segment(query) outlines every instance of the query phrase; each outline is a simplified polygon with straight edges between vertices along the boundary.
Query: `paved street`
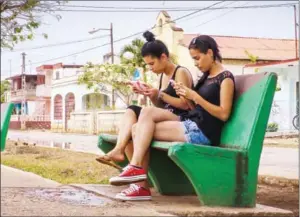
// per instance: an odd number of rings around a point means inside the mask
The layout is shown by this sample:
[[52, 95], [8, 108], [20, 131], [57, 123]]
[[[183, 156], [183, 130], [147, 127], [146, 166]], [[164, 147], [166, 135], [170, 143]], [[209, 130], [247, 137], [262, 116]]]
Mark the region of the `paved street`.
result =
[[[94, 135], [68, 134], [54, 133], [50, 132], [34, 131], [17, 131], [9, 130], [8, 135], [8, 139], [15, 140], [19, 139], [31, 142], [35, 142], [40, 145], [67, 148], [76, 151], [80, 151], [92, 153], [100, 154], [101, 152], [97, 147], [98, 136]], [[259, 175], [269, 175], [289, 178], [298, 179], [298, 165], [299, 153], [297, 148], [283, 148], [269, 147], [265, 146], [262, 153], [259, 171]]]

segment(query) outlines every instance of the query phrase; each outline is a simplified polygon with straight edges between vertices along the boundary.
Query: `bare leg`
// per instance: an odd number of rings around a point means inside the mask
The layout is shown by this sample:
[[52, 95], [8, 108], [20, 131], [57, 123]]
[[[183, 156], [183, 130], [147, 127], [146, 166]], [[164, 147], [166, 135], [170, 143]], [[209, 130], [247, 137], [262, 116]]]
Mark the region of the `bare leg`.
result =
[[158, 108], [150, 107], [152, 108], [144, 108], [141, 113], [136, 127], [135, 137], [134, 142], [134, 151], [133, 156], [131, 162], [132, 165], [139, 166], [141, 167], [143, 164], [143, 160], [148, 150], [154, 134], [156, 126], [156, 123], [166, 121], [172, 121], [170, 128], [169, 135], [165, 137], [165, 140], [180, 141], [185, 141], [184, 134], [184, 129], [179, 121], [179, 117], [172, 113], [166, 110]]
[[[132, 137], [133, 141], [130, 141], [126, 147], [125, 152], [127, 157], [129, 161], [131, 161], [133, 154], [134, 151], [133, 142], [135, 138], [136, 133], [136, 128], [137, 124], [134, 124], [132, 128]], [[144, 160], [143, 158], [142, 166], [144, 170], [148, 173], [148, 168], [150, 157], [150, 151], [149, 148], [146, 154]], [[149, 188], [149, 184], [147, 180], [144, 181], [136, 183], [145, 188]]]
[[137, 121], [137, 119], [135, 114], [131, 109], [127, 109], [120, 123], [118, 137], [116, 146], [109, 152], [105, 155], [111, 160], [119, 162], [124, 161], [125, 157], [124, 156], [125, 149], [131, 138], [131, 133], [132, 135], [131, 129], [132, 131], [132, 127]]

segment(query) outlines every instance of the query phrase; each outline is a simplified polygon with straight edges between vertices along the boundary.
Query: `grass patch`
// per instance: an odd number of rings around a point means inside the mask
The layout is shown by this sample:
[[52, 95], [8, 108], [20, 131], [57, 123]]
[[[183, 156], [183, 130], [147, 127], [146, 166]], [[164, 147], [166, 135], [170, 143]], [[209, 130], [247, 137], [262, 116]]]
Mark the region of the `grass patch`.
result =
[[50, 179], [63, 184], [77, 183], [80, 184], [107, 184], [110, 177], [119, 173], [117, 170], [111, 167], [98, 163], [95, 159], [98, 155], [70, 151], [57, 148], [53, 148], [19, 145], [15, 147], [14, 142], [7, 141], [5, 152], [1, 152], [1, 164], [37, 174], [45, 178]]

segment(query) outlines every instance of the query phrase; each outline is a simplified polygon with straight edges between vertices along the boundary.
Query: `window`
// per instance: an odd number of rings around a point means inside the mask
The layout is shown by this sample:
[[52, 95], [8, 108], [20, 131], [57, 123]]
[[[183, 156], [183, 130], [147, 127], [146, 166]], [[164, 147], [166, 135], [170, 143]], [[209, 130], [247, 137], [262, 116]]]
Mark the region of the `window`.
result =
[[162, 19], [160, 19], [159, 22], [159, 34], [162, 34], [163, 30], [162, 23]]
[[57, 70], [55, 79], [58, 80], [60, 75], [59, 70], [58, 72]]
[[58, 95], [55, 96], [54, 101], [54, 120], [62, 120], [62, 96], [58, 94]]

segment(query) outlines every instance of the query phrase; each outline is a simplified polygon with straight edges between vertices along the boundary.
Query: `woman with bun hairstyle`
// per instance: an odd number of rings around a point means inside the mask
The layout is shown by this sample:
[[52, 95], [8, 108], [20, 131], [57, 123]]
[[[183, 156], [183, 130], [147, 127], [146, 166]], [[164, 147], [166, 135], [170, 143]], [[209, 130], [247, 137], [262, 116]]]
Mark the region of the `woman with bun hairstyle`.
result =
[[[223, 126], [230, 116], [233, 102], [235, 85], [232, 73], [225, 69], [222, 64], [222, 59], [216, 41], [211, 37], [204, 34], [193, 39], [189, 46], [189, 52], [194, 61], [196, 66], [203, 72], [203, 76], [199, 80], [195, 88], [191, 89], [181, 82], [175, 82], [174, 85], [177, 95], [193, 103], [194, 109], [177, 116], [164, 110], [160, 110], [156, 108], [156, 114], [148, 108], [143, 109], [136, 125], [133, 130], [133, 154], [129, 165], [124, 168], [120, 175], [110, 178], [110, 184], [115, 185], [125, 185], [130, 184], [129, 188], [116, 195], [116, 198], [123, 200], [151, 200], [151, 193], [147, 186], [138, 184], [132, 184], [138, 182], [146, 182], [149, 161], [148, 157], [150, 144], [152, 140], [175, 142], [187, 142], [187, 146], [194, 144], [199, 145], [218, 146], [220, 142], [221, 132]], [[164, 115], [164, 118], [159, 119], [160, 115]]]
[[155, 107], [150, 107], [142, 109], [140, 106], [132, 105], [128, 107], [120, 123], [117, 142], [115, 147], [111, 151], [104, 155], [95, 159], [99, 162], [110, 165], [115, 167], [121, 169], [115, 162], [121, 162], [125, 160], [124, 152], [129, 160], [130, 160], [133, 152], [132, 140], [132, 128], [139, 118], [141, 113], [150, 113], [156, 121], [162, 121], [170, 119], [170, 117], [177, 119], [190, 109], [190, 103], [183, 97], [179, 97], [171, 84], [174, 81], [183, 83], [186, 86], [192, 88], [193, 82], [190, 72], [185, 68], [175, 64], [169, 59], [169, 52], [165, 44], [161, 41], [155, 39], [153, 33], [146, 31], [143, 35], [147, 42], [142, 47], [141, 53], [145, 62], [153, 73], [160, 75], [159, 82], [159, 87], [155, 88], [142, 83], [144, 89], [137, 89], [136, 86], [132, 86], [133, 92], [149, 97]]

